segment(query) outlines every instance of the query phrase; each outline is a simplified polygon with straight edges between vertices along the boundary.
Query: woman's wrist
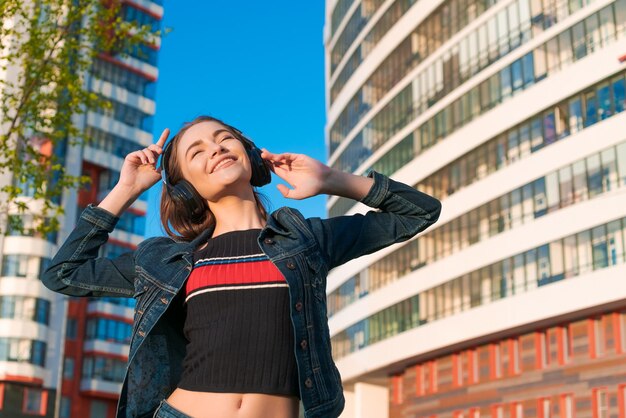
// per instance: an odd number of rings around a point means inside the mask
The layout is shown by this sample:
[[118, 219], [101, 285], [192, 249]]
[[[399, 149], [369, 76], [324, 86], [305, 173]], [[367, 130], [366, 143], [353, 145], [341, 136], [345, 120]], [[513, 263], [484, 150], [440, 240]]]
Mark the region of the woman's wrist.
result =
[[106, 210], [116, 216], [120, 216], [139, 196], [142, 192], [137, 190], [133, 187], [117, 184], [97, 206]]
[[371, 188], [374, 182], [372, 178], [356, 175], [331, 168], [324, 180], [324, 188], [323, 193], [330, 195], [335, 195], [348, 198], [359, 201], [367, 195]]

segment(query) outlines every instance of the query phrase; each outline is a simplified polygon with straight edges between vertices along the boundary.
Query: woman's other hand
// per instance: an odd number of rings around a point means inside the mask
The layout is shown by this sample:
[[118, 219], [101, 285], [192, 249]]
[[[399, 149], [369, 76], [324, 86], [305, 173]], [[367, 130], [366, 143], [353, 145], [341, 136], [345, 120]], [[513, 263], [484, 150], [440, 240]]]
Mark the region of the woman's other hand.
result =
[[293, 187], [292, 190], [281, 184], [276, 186], [285, 197], [293, 199], [303, 199], [320, 194], [336, 195], [356, 200], [360, 200], [367, 195], [373, 184], [373, 179], [356, 175], [331, 168], [317, 160], [303, 154], [286, 153], [274, 154], [262, 148], [261, 157], [270, 162], [275, 173]]
[[326, 180], [333, 170], [319, 161], [303, 154], [289, 153], [274, 154], [263, 148], [262, 150], [261, 157], [270, 162], [274, 173], [294, 188], [290, 189], [281, 183], [276, 186], [285, 197], [298, 200], [307, 198], [325, 192], [324, 187]]

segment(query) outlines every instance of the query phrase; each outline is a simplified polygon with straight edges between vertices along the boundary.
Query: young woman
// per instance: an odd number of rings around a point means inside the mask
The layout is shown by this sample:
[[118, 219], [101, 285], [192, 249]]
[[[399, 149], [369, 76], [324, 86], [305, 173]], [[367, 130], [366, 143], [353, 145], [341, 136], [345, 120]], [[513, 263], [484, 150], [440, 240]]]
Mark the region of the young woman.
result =
[[[169, 131], [165, 130], [157, 143], [126, 156], [117, 185], [97, 207], [89, 204], [41, 279], [51, 289], [71, 296], [120, 296], [137, 298], [128, 367], [118, 405], [117, 417], [295, 418], [302, 400], [305, 418], [338, 416], [345, 407], [340, 375], [333, 361], [326, 313], [326, 278], [329, 270], [354, 258], [406, 240], [436, 222], [441, 208], [440, 201], [372, 170], [364, 177], [335, 170], [303, 154], [275, 154], [258, 148], [237, 129], [211, 117], [198, 117], [180, 130], [164, 148]], [[164, 181], [160, 215], [168, 236], [144, 240], [136, 250], [112, 259], [98, 257], [99, 248], [105, 243], [124, 209], [160, 179]], [[268, 215], [254, 188], [270, 182], [270, 169], [292, 187], [276, 186], [287, 198], [302, 199], [322, 193], [354, 199], [379, 210], [361, 214], [324, 219], [303, 217], [298, 211], [284, 206]], [[160, 169], [155, 164], [162, 153]]]

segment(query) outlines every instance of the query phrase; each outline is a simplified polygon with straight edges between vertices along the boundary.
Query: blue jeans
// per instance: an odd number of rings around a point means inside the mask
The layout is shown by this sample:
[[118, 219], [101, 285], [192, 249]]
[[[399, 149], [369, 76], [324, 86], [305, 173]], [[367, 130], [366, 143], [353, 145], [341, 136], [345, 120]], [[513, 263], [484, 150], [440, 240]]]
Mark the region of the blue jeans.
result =
[[160, 403], [159, 407], [155, 411], [153, 418], [193, 418], [176, 409], [171, 405], [164, 399]]

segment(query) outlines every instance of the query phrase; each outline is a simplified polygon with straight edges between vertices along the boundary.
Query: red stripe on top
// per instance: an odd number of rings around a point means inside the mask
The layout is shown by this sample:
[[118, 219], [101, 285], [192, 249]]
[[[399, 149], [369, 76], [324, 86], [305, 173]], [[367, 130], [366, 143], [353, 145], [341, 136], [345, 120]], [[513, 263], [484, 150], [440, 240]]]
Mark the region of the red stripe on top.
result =
[[253, 284], [271, 282], [286, 282], [285, 278], [272, 262], [268, 260], [251, 262], [200, 266], [193, 269], [187, 281], [185, 290], [187, 296], [195, 290], [211, 286]]

